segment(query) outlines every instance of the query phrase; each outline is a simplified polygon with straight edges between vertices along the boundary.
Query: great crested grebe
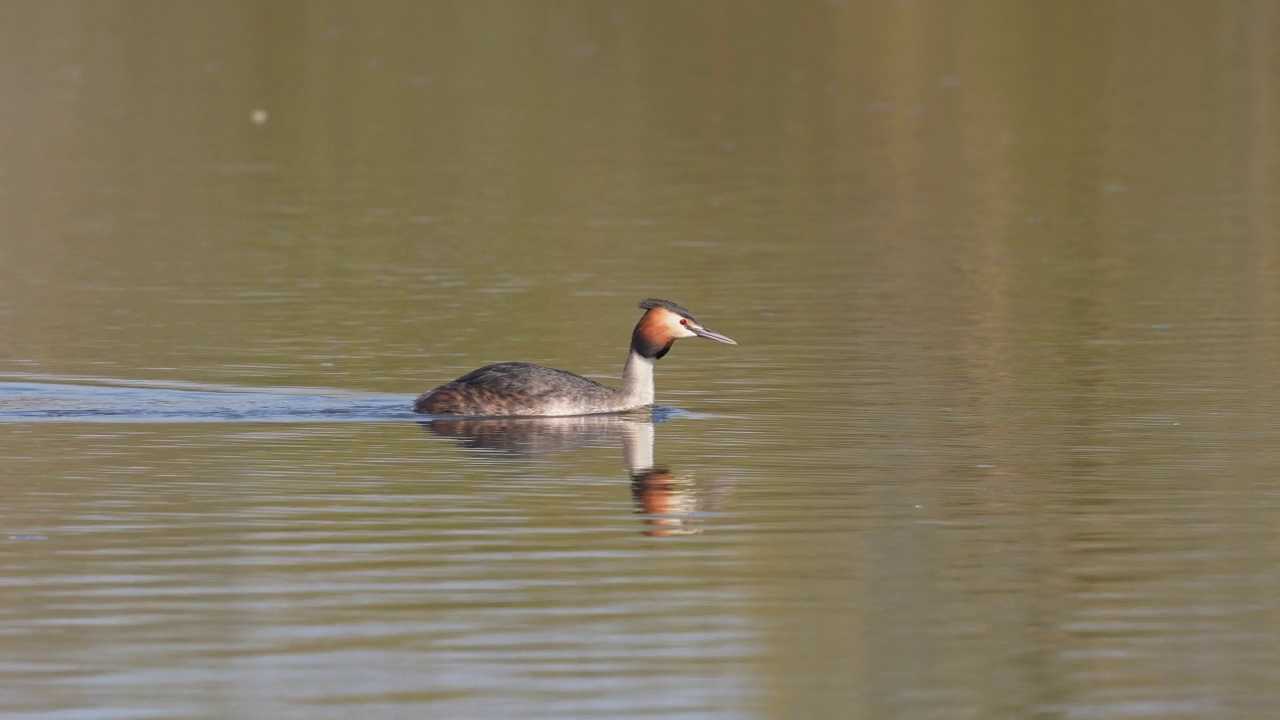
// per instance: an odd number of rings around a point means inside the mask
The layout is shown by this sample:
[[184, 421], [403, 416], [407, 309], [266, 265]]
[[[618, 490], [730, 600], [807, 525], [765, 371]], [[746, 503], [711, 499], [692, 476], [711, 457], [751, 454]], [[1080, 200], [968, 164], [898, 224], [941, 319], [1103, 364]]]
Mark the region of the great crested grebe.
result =
[[638, 304], [645, 312], [633, 330], [629, 355], [623, 370], [620, 387], [615, 389], [573, 373], [523, 362], [505, 362], [482, 367], [419, 396], [412, 405], [415, 412], [434, 415], [492, 416], [564, 416], [619, 412], [653, 404], [655, 395], [653, 369], [655, 361], [665, 356], [676, 339], [696, 336], [734, 345], [736, 341], [703, 327], [686, 308], [666, 300], [650, 298]]

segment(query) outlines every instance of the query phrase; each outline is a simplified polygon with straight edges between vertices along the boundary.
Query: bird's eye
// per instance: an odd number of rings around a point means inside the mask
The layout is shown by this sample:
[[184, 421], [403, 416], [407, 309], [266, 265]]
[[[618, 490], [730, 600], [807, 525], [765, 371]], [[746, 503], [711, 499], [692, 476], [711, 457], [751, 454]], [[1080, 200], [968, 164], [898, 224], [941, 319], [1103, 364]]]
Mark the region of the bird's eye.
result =
[[683, 326], [688, 324], [688, 320], [683, 318], [680, 320], [680, 324]]

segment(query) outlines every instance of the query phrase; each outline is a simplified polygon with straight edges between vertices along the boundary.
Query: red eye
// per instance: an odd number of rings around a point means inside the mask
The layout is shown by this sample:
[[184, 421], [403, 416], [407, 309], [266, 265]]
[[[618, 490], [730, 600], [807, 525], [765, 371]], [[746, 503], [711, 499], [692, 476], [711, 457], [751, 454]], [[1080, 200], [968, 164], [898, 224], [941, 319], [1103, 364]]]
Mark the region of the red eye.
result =
[[688, 324], [688, 320], [683, 318], [680, 320], [680, 324], [683, 326]]

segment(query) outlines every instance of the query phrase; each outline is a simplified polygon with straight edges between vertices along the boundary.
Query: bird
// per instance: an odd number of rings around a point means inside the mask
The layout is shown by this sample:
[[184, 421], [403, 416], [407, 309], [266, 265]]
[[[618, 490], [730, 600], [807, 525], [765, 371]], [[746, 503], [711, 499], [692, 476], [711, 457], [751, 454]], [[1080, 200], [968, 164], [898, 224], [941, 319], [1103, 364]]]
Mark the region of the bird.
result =
[[654, 364], [668, 353], [677, 339], [699, 337], [730, 345], [738, 344], [728, 337], [704, 327], [688, 309], [670, 300], [651, 298], [639, 302], [639, 308], [645, 311], [632, 332], [629, 354], [623, 370], [619, 387], [613, 388], [571, 372], [524, 362], [504, 362], [482, 367], [418, 396], [412, 406], [413, 412], [430, 415], [485, 417], [500, 416], [566, 416], [623, 412], [652, 405], [655, 397]]

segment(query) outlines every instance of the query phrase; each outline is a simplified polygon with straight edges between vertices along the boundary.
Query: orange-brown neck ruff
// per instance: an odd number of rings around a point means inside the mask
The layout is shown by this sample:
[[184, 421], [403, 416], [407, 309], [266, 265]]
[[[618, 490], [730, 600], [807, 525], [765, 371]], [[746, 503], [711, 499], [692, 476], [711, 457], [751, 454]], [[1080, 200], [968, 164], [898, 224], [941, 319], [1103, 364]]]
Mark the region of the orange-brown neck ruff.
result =
[[645, 359], [655, 360], [660, 359], [669, 352], [676, 339], [667, 327], [668, 319], [674, 313], [662, 307], [654, 307], [644, 315], [634, 328], [631, 344], [631, 349]]

